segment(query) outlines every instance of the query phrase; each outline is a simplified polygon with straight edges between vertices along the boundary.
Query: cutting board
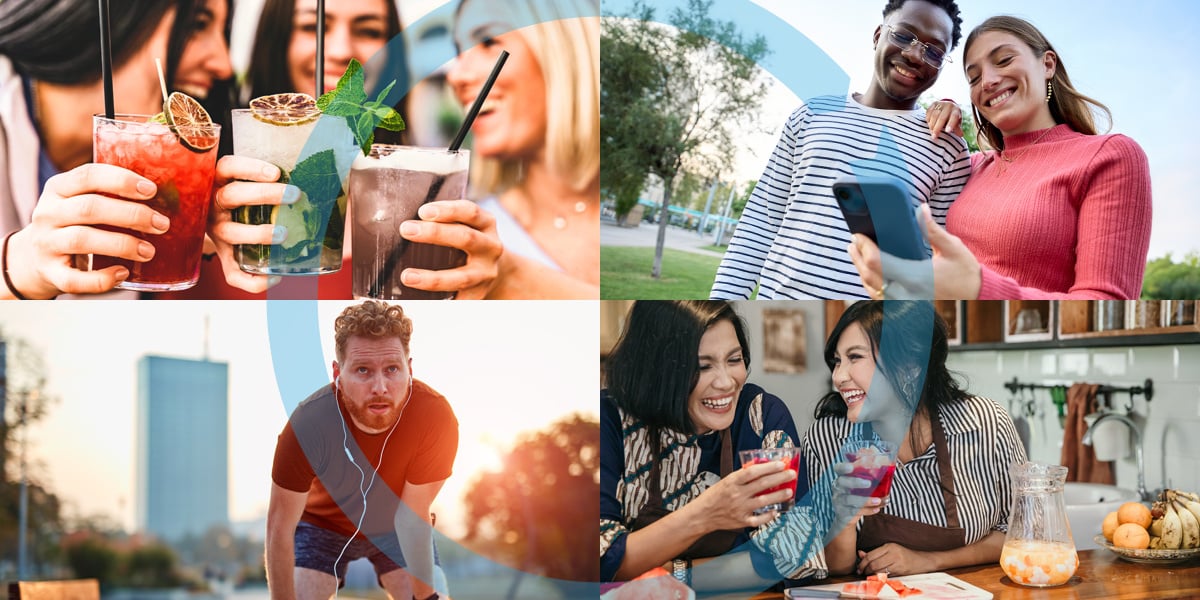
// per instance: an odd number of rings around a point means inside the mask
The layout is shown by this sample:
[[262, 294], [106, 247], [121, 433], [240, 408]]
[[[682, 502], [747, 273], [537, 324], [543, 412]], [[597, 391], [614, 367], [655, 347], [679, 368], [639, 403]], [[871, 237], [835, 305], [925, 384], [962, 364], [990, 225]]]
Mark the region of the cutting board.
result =
[[[945, 573], [940, 572], [888, 578], [903, 582], [907, 586], [920, 589], [922, 594], [908, 597], [912, 600], [945, 600], [992, 599], [993, 594]], [[854, 594], [841, 594], [841, 598], [863, 599], [867, 598], [892, 599], [901, 597], [890, 587], [885, 584], [878, 596], [870, 597]], [[803, 589], [811, 589], [841, 591], [845, 583], [812, 586], [807, 586]]]

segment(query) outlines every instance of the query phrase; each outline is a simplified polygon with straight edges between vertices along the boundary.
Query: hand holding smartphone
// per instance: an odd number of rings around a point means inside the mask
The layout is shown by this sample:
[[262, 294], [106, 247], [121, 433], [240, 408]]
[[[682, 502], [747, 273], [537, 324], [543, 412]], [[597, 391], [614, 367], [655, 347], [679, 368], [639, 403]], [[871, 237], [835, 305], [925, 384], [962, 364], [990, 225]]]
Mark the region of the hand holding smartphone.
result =
[[912, 260], [923, 260], [931, 257], [931, 251], [914, 214], [907, 190], [899, 180], [887, 177], [841, 177], [832, 184], [832, 191], [851, 233], [863, 234], [872, 239], [882, 251], [897, 257]]

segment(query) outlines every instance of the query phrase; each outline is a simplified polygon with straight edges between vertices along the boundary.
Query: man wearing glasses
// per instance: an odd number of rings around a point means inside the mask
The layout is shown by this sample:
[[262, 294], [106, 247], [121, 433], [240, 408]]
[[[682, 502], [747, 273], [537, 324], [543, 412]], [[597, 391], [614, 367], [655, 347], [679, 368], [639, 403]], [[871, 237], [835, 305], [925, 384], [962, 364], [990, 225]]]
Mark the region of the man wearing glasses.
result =
[[715, 299], [747, 299], [758, 285], [758, 299], [865, 298], [861, 279], [846, 252], [851, 236], [829, 186], [835, 179], [848, 176], [886, 176], [902, 181], [913, 204], [929, 203], [934, 220], [943, 225], [947, 209], [969, 177], [969, 154], [964, 139], [944, 132], [931, 139], [924, 111], [916, 101], [936, 80], [961, 36], [961, 20], [955, 0], [889, 0], [883, 11], [884, 22], [874, 32], [874, 74], [865, 93], [811, 98], [789, 117], [776, 147], [744, 211], [718, 272], [710, 295]]

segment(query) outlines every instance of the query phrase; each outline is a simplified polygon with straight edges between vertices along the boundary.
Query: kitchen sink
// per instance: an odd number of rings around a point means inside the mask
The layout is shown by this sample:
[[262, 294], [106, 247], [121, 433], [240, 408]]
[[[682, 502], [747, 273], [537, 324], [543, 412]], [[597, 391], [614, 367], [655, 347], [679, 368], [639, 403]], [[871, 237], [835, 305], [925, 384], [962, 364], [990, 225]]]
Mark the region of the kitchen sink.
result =
[[1093, 549], [1098, 547], [1092, 539], [1095, 535], [1101, 533], [1103, 519], [1110, 512], [1116, 511], [1122, 503], [1139, 500], [1136, 491], [1103, 484], [1066, 482], [1064, 492], [1064, 496], [1068, 521], [1077, 550]]

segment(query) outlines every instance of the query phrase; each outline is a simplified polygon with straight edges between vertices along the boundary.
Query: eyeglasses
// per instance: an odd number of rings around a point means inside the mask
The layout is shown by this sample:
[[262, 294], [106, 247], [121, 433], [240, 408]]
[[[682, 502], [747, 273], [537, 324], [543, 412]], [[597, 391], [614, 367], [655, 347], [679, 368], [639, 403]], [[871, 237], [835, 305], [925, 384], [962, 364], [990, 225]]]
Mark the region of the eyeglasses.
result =
[[952, 62], [952, 60], [942, 49], [920, 41], [917, 36], [905, 29], [891, 25], [887, 25], [889, 42], [902, 49], [915, 48], [919, 49], [922, 61], [934, 68], [939, 70], [943, 67], [945, 62]]

